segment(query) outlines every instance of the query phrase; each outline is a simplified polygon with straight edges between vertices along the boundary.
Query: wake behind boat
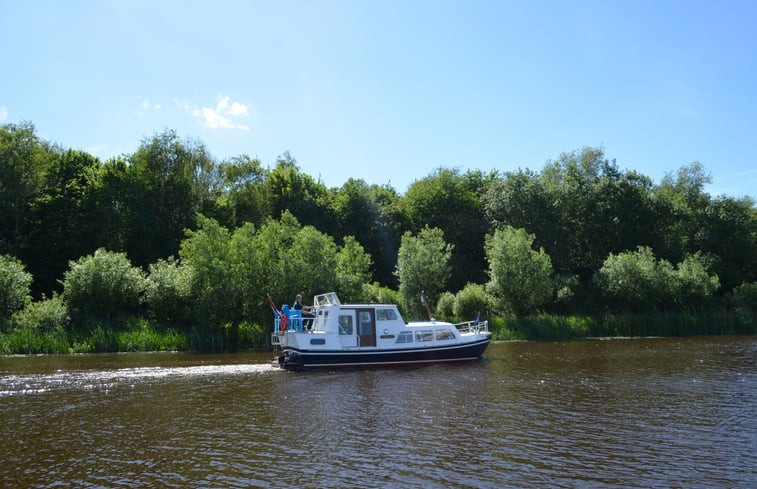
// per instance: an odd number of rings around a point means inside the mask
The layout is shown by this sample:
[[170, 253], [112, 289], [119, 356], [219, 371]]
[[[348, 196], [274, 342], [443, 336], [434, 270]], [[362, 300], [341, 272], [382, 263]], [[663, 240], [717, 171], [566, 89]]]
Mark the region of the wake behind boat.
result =
[[492, 334], [488, 329], [488, 321], [475, 321], [456, 324], [432, 319], [428, 321], [405, 323], [395, 304], [341, 304], [335, 292], [315, 296], [312, 317], [303, 317], [300, 310], [289, 310], [286, 306], [280, 311], [271, 303], [275, 318], [272, 340], [275, 356], [274, 365], [291, 370], [378, 367], [393, 367], [465, 362], [479, 359], [490, 342]]

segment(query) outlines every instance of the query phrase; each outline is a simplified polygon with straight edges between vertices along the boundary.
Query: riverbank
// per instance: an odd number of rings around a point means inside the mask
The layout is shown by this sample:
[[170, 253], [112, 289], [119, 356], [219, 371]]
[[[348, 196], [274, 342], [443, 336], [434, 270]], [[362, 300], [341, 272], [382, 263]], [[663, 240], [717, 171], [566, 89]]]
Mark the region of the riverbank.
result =
[[757, 313], [750, 311], [720, 310], [696, 313], [609, 314], [590, 316], [571, 316], [543, 314], [519, 318], [514, 317], [494, 318], [490, 321], [490, 328], [494, 333], [494, 340], [560, 340], [581, 339], [593, 337], [644, 337], [648, 336], [671, 337], [679, 337], [709, 335], [744, 335], [757, 334]]
[[[250, 324], [230, 325], [213, 335], [195, 330], [185, 331], [165, 328], [142, 319], [134, 319], [116, 329], [108, 327], [107, 323], [98, 325], [86, 332], [75, 333], [61, 328], [42, 330], [31, 328], [18, 328], [8, 332], [0, 332], [0, 355], [24, 354], [62, 354], [119, 352], [180, 351], [214, 352], [267, 347], [268, 336], [261, 326]], [[489, 320], [494, 341], [518, 340], [557, 341], [598, 337], [678, 337], [712, 335], [757, 335], [757, 313], [750, 311], [733, 311], [723, 310], [698, 313], [610, 314], [595, 316], [572, 316], [541, 314], [523, 318], [511, 317], [496, 317]]]

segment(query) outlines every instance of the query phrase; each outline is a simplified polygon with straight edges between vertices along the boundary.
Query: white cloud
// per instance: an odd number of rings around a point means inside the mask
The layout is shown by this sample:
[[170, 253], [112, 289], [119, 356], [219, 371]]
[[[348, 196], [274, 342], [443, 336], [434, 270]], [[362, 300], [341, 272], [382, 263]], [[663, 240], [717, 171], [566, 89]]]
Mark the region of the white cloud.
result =
[[0, 121], [4, 121], [7, 118], [9, 114], [6, 106], [0, 106]]
[[236, 102], [232, 102], [228, 96], [222, 96], [218, 98], [216, 107], [204, 107], [193, 110], [192, 114], [196, 117], [203, 119], [205, 127], [216, 129], [235, 129], [247, 131], [251, 128], [238, 121], [239, 118], [246, 118], [250, 116], [249, 105]]
[[92, 155], [97, 156], [103, 156], [105, 152], [108, 148], [108, 146], [103, 144], [99, 144], [85, 149], [86, 152]]

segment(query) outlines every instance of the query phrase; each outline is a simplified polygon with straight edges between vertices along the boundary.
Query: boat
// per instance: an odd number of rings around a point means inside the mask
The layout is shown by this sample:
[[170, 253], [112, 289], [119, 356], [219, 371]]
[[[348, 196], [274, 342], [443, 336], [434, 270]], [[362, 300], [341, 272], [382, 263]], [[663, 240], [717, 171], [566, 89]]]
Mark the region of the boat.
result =
[[355, 304], [342, 304], [334, 291], [314, 296], [312, 314], [303, 315], [301, 310], [291, 310], [285, 305], [279, 311], [269, 298], [269, 302], [274, 312], [274, 329], [271, 340], [274, 350], [273, 366], [295, 371], [319, 369], [416, 366], [470, 362], [480, 359], [491, 340], [492, 334], [488, 329], [488, 322], [479, 320], [455, 324], [434, 319], [429, 313], [429, 320], [405, 323], [396, 305], [367, 303]]

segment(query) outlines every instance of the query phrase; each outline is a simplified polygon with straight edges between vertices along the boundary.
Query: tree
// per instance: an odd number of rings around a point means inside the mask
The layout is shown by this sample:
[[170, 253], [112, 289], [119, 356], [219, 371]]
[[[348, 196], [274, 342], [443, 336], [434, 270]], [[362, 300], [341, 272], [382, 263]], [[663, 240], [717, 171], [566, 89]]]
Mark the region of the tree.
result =
[[449, 262], [453, 251], [453, 245], [444, 242], [444, 233], [439, 228], [430, 228], [426, 226], [415, 235], [409, 231], [403, 235], [398, 255], [396, 274], [399, 280], [399, 292], [406, 302], [408, 312], [417, 317], [423, 315], [420, 299], [423, 292], [434, 303], [442, 292], [446, 290], [451, 271]]
[[371, 258], [357, 240], [351, 236], [344, 237], [344, 243], [337, 254], [336, 279], [337, 289], [339, 293], [340, 299], [346, 302], [354, 302], [362, 299], [362, 294], [363, 286], [371, 282]]
[[36, 135], [34, 126], [27, 121], [18, 125], [8, 124], [0, 126], [0, 253], [8, 253], [25, 258], [25, 241], [30, 230], [32, 204], [39, 194], [50, 156], [47, 146]]
[[496, 230], [493, 235], [488, 235], [485, 244], [489, 267], [490, 279], [485, 288], [492, 295], [496, 306], [502, 310], [511, 312], [519, 316], [535, 312], [546, 305], [553, 298], [554, 288], [552, 276], [553, 271], [549, 255], [541, 247], [538, 251], [533, 249], [534, 235], [528, 233], [524, 230], [509, 226]]
[[36, 278], [34, 288], [38, 295], [51, 292], [58, 288], [58, 281], [68, 267], [68, 262], [92, 253], [99, 246], [107, 243], [97, 243], [96, 221], [91, 213], [94, 209], [92, 180], [100, 170], [100, 163], [98, 159], [82, 151], [67, 150], [57, 153], [51, 160], [39, 194], [34, 202], [32, 211], [34, 226], [29, 232], [28, 263], [31, 271]]
[[282, 216], [285, 211], [289, 211], [297, 220], [305, 225], [311, 225], [322, 231], [328, 232], [334, 230], [335, 220], [332, 210], [329, 205], [329, 193], [324, 185], [314, 180], [311, 176], [301, 173], [295, 159], [288, 153], [284, 153], [277, 161], [276, 167], [269, 173], [266, 179], [266, 195], [270, 197], [272, 217], [276, 219]]
[[181, 141], [174, 131], [166, 131], [143, 141], [139, 149], [128, 158], [127, 181], [129, 192], [126, 196], [129, 211], [127, 225], [126, 250], [137, 265], [144, 266], [177, 253], [185, 229], [194, 227], [197, 213], [203, 209], [210, 197], [216, 176], [214, 172], [215, 164], [203, 145], [195, 141]]
[[430, 176], [413, 182], [406, 193], [403, 201], [411, 231], [418, 232], [425, 226], [442, 229], [446, 240], [455, 247], [450, 262], [451, 269], [450, 288], [458, 291], [469, 281], [484, 280], [486, 265], [482, 246], [487, 228], [479, 196], [490, 178], [477, 171], [460, 174], [459, 170], [439, 168]]
[[335, 193], [333, 201], [337, 223], [337, 231], [334, 237], [337, 241], [352, 235], [371, 257], [373, 264], [373, 275], [382, 284], [396, 286], [396, 279], [392, 274], [395, 267], [401, 232], [404, 227], [400, 206], [400, 197], [392, 187], [386, 186], [369, 185], [362, 180], [349, 178]]
[[31, 274], [26, 271], [24, 265], [16, 258], [9, 255], [0, 255], [0, 328], [1, 330], [14, 313], [24, 308], [31, 300], [30, 289], [33, 278]]
[[242, 155], [220, 164], [218, 171], [220, 178], [220, 186], [217, 190], [218, 196], [216, 200], [217, 207], [216, 214], [220, 214], [227, 226], [233, 228], [241, 226], [247, 221], [260, 227], [271, 213], [270, 200], [265, 182], [269, 172], [263, 167], [260, 160], [251, 158], [247, 155]]
[[181, 242], [179, 254], [183, 264], [189, 268], [191, 275], [191, 292], [194, 323], [202, 330], [215, 331], [223, 324], [231, 320], [240, 309], [237, 295], [232, 292], [237, 290], [234, 286], [230, 264], [230, 245], [231, 237], [229, 231], [214, 220], [200, 215], [198, 218], [196, 231], [187, 230], [187, 238]]

